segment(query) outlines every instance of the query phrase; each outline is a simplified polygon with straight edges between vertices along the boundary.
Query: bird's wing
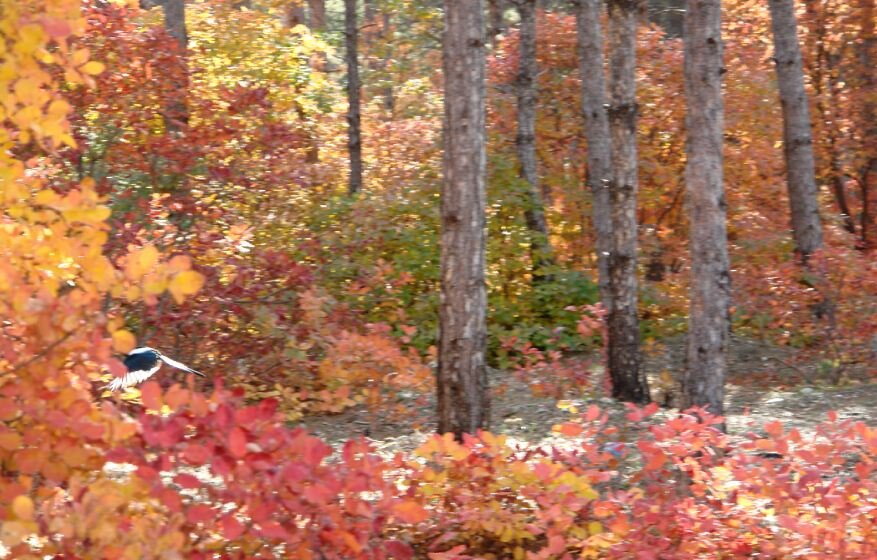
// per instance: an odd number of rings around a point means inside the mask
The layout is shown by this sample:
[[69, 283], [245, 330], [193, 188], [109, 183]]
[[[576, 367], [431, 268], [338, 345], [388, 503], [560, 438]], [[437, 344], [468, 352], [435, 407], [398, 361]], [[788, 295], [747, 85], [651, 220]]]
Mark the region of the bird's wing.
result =
[[106, 388], [111, 391], [115, 391], [121, 389], [138, 384], [147, 379], [159, 370], [161, 366], [161, 362], [158, 362], [156, 365], [148, 369], [142, 369], [130, 371], [123, 377], [117, 377], [113, 378]]
[[166, 356], [160, 353], [160, 359], [169, 365], [175, 368], [188, 372], [193, 373], [202, 377], [206, 377], [204, 374]]

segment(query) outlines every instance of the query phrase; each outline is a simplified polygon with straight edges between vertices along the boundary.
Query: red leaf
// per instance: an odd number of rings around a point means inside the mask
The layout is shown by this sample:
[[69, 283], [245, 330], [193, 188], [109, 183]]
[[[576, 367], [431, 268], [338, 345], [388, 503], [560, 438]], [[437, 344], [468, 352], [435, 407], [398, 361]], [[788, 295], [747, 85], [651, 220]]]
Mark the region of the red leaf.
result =
[[204, 464], [208, 459], [210, 455], [209, 451], [204, 446], [197, 444], [188, 444], [182, 453], [183, 458], [191, 465], [199, 466]]
[[137, 468], [136, 473], [140, 478], [146, 481], [151, 481], [155, 479], [158, 475], [157, 471], [151, 467], [144, 465], [142, 465]]
[[231, 431], [229, 435], [228, 447], [230, 452], [234, 457], [239, 458], [244, 457], [247, 453], [246, 444], [247, 446], [247, 438], [245, 433], [240, 427], [234, 427]]
[[289, 537], [289, 533], [276, 521], [269, 521], [262, 524], [260, 533], [266, 537], [284, 540]]
[[228, 514], [222, 518], [221, 522], [223, 535], [229, 540], [234, 540], [240, 537], [244, 533], [245, 527], [236, 518], [233, 514]]
[[176, 483], [185, 489], [191, 489], [200, 488], [201, 484], [200, 480], [196, 477], [190, 474], [182, 473], [177, 475], [174, 479], [175, 483]]
[[144, 405], [147, 409], [160, 410], [162, 406], [162, 390], [158, 383], [154, 381], [146, 381], [141, 387], [141, 398]]
[[599, 417], [601, 413], [601, 409], [595, 405], [591, 405], [586, 412], [585, 420], [590, 422], [595, 420]]
[[202, 504], [193, 504], [187, 508], [186, 515], [189, 522], [194, 523], [202, 523], [214, 518], [215, 516], [213, 509], [206, 505]]
[[310, 485], [302, 492], [305, 499], [316, 505], [324, 505], [335, 497], [335, 493], [322, 485]]
[[413, 556], [413, 550], [409, 545], [397, 540], [391, 540], [384, 543], [385, 548], [391, 558], [398, 560], [410, 560]]

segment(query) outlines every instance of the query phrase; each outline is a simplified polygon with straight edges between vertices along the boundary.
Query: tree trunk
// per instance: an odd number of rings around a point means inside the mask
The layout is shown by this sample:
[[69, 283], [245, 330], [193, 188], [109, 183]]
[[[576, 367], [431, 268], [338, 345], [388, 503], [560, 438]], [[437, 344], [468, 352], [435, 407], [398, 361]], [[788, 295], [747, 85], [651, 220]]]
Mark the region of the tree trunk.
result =
[[861, 128], [863, 153], [865, 160], [859, 179], [862, 197], [861, 238], [863, 248], [872, 249], [877, 246], [877, 218], [874, 214], [877, 206], [877, 93], [877, 77], [875, 77], [874, 65], [877, 61], [877, 33], [875, 33], [875, 20], [877, 20], [877, 11], [874, 0], [859, 0], [859, 19], [862, 23], [858, 41], [859, 72], [861, 76], [861, 84], [860, 89], [863, 94], [859, 122]]
[[438, 433], [452, 432], [459, 440], [463, 433], [473, 433], [488, 426], [490, 404], [485, 360], [486, 338], [485, 233], [486, 222], [485, 149], [485, 39], [481, 0], [445, 0], [443, 54], [445, 96], [444, 149], [443, 163], [444, 177], [441, 200], [441, 265], [440, 326], [437, 380]]
[[326, 11], [325, 0], [308, 0], [309, 13], [310, 17], [310, 29], [317, 31], [323, 31], [326, 26]]
[[608, 4], [609, 18], [610, 99], [609, 116], [612, 170], [610, 184], [612, 243], [608, 264], [612, 302], [608, 317], [608, 368], [613, 384], [613, 397], [626, 401], [641, 403], [650, 402], [647, 380], [640, 367], [637, 279], [637, 170], [636, 121], [637, 113], [635, 76], [637, 16], [636, 2], [632, 0], [610, 0]]
[[140, 7], [145, 10], [158, 6], [162, 6], [164, 17], [164, 26], [169, 35], [176, 39], [178, 54], [183, 69], [181, 77], [171, 84], [172, 90], [171, 98], [165, 102], [163, 118], [168, 132], [179, 133], [187, 126], [189, 117], [187, 102], [188, 86], [188, 75], [187, 52], [188, 38], [185, 17], [185, 0], [140, 0]]
[[284, 25], [289, 28], [292, 28], [298, 25], [305, 24], [305, 15], [303, 6], [299, 1], [294, 0], [286, 4], [284, 15]]
[[[823, 133], [813, 141], [821, 142], [829, 163], [825, 165], [816, 160], [817, 180], [821, 178], [831, 185], [833, 194], [846, 231], [856, 236], [857, 232], [854, 218], [847, 200], [845, 181], [838, 144], [839, 129], [833, 123], [837, 109], [836, 89], [837, 73], [834, 62], [835, 58], [827, 52], [827, 30], [825, 24], [824, 11], [821, 6], [821, 0], [805, 0], [807, 29], [804, 51], [809, 52], [811, 62], [809, 72], [809, 79], [815, 95], [816, 117], [823, 127]], [[827, 169], [820, 174], [820, 167]]]
[[812, 253], [822, 247], [823, 241], [819, 212], [811, 127], [807, 97], [804, 87], [802, 60], [797, 36], [794, 0], [769, 0], [775, 48], [775, 60], [784, 124], [784, 151], [791, 212], [791, 222], [797, 253], [804, 264]]
[[723, 415], [724, 385], [726, 369], [726, 353], [729, 334], [730, 278], [726, 228], [726, 207], [723, 185], [723, 107], [721, 84], [724, 71], [721, 32], [721, 0], [688, 0], [685, 18], [684, 45], [685, 92], [688, 106], [686, 119], [687, 143], [686, 183], [690, 223], [691, 282], [688, 333], [687, 365], [682, 382], [684, 407], [705, 406], [711, 414]]
[[592, 221], [595, 232], [598, 269], [598, 281], [602, 302], [607, 311], [611, 310], [611, 292], [609, 285], [608, 258], [612, 248], [612, 228], [610, 195], [611, 173], [611, 139], [608, 120], [604, 66], [603, 39], [600, 19], [602, 0], [574, 0], [577, 22], [577, 38], [585, 135], [587, 139], [587, 181], [592, 194]]
[[347, 112], [348, 132], [349, 174], [348, 193], [353, 196], [362, 189], [362, 158], [361, 135], [360, 96], [361, 85], [360, 83], [357, 50], [358, 35], [357, 20], [357, 0], [344, 0], [345, 14], [345, 38], [347, 73], [348, 114]]
[[553, 256], [539, 183], [535, 142], [536, 107], [537, 99], [536, 24], [536, 0], [512, 0], [520, 16], [519, 66], [517, 80], [517, 123], [518, 127], [516, 143], [520, 169], [520, 176], [528, 183], [527, 204], [525, 211], [525, 220], [531, 236], [531, 254], [534, 281], [545, 280], [551, 277], [546, 271], [553, 263]]
[[489, 21], [488, 38], [491, 43], [495, 43], [498, 36], [505, 31], [505, 18], [504, 16], [506, 0], [487, 0], [488, 2]]

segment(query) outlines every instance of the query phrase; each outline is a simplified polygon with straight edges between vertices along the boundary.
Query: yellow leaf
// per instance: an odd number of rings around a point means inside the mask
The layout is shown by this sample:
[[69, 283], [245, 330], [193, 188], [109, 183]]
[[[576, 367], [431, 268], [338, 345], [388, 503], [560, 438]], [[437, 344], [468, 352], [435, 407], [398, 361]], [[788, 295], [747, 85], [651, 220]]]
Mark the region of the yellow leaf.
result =
[[136, 346], [136, 340], [133, 334], [126, 330], [121, 329], [113, 332], [112, 337], [113, 347], [115, 351], [126, 354]]
[[103, 63], [96, 61], [90, 61], [81, 67], [81, 71], [87, 74], [92, 75], [96, 75], [102, 73], [106, 67]]
[[147, 272], [153, 268], [158, 261], [159, 257], [159, 251], [152, 245], [147, 245], [139, 252], [138, 257], [139, 266], [142, 271]]
[[24, 495], [19, 495], [12, 501], [12, 511], [18, 519], [26, 521], [32, 520], [34, 515], [34, 505], [32, 499]]
[[192, 295], [198, 292], [204, 284], [204, 276], [197, 272], [189, 270], [180, 273], [174, 276], [169, 285], [168, 288], [177, 303], [182, 303], [187, 295]]

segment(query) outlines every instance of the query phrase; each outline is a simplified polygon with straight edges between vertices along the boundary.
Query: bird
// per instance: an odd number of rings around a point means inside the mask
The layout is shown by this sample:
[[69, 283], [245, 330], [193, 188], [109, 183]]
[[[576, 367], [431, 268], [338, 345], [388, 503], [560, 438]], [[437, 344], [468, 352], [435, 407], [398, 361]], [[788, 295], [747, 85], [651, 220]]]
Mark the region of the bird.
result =
[[141, 383], [153, 375], [161, 368], [162, 362], [172, 367], [206, 378], [206, 375], [164, 355], [160, 352], [150, 347], [139, 347], [130, 351], [123, 361], [128, 371], [126, 375], [115, 378], [106, 386], [111, 392]]

